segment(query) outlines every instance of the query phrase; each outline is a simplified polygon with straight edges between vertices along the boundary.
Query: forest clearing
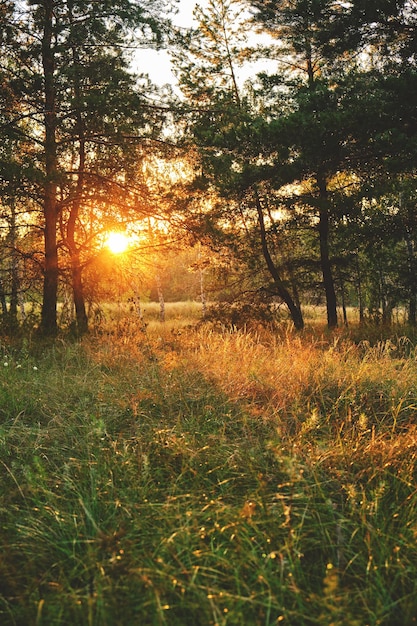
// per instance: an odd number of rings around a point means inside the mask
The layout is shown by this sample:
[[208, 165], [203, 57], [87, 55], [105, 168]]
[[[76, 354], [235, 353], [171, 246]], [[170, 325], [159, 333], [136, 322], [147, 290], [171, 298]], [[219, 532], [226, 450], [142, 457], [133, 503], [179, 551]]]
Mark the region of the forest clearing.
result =
[[[0, 625], [11, 626], [408, 626], [417, 622], [417, 9], [413, 0], [0, 0]], [[158, 61], [169, 64], [169, 81]]]
[[2, 342], [1, 383], [1, 500], [0, 619], [4, 626], [100, 625], [217, 625], [328, 624], [348, 626], [414, 624], [417, 616], [416, 492], [417, 425], [417, 338], [405, 337], [405, 327], [366, 329], [367, 339], [361, 340], [359, 327], [329, 331], [318, 320], [297, 334], [286, 323], [273, 332], [262, 327], [248, 331], [197, 323], [200, 305], [168, 304], [166, 324], [153, 320], [151, 306], [147, 327], [130, 314], [81, 339], [24, 339]]

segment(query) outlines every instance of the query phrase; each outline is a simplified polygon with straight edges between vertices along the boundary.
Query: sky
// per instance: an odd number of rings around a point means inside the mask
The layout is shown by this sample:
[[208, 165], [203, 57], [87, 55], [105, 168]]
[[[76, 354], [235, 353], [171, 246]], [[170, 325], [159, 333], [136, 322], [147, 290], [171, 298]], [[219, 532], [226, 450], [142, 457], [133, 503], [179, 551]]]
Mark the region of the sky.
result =
[[[138, 73], [148, 74], [154, 84], [161, 86], [169, 84], [175, 88], [176, 81], [171, 69], [171, 65], [169, 55], [166, 50], [139, 49], [135, 55], [134, 66], [134, 71]], [[207, 5], [207, 0], [180, 0], [178, 7], [178, 13], [172, 17], [173, 24], [186, 28], [193, 25], [193, 13], [196, 3], [204, 9]], [[245, 69], [240, 69], [238, 78], [239, 82], [243, 82], [251, 75], [263, 70], [271, 70], [271, 63], [264, 61], [259, 61], [255, 64], [248, 64]], [[264, 44], [266, 40], [262, 40]]]
[[[138, 73], [144, 73], [149, 75], [153, 83], [161, 86], [165, 84], [175, 84], [175, 79], [171, 70], [170, 60], [167, 51], [163, 50], [140, 49], [135, 55], [134, 68]], [[197, 3], [204, 8], [205, 0], [180, 0], [178, 7], [178, 12], [172, 19], [175, 25], [181, 26], [185, 28], [190, 27], [193, 23], [193, 11]]]

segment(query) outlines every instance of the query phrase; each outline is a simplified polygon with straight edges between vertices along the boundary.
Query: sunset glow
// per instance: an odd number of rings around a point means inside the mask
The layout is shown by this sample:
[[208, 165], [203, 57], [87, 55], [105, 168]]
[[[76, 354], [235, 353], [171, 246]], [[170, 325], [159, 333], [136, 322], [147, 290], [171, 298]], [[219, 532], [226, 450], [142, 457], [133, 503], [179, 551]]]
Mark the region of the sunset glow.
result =
[[129, 237], [124, 234], [120, 232], [111, 232], [106, 239], [105, 243], [106, 247], [110, 250], [111, 253], [116, 254], [120, 254], [126, 251], [129, 245]]

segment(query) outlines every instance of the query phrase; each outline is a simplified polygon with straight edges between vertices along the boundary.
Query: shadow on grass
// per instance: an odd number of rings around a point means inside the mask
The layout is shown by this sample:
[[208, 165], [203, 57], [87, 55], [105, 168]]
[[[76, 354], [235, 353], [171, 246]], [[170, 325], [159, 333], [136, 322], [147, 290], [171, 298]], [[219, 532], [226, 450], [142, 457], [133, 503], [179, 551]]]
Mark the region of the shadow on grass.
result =
[[3, 491], [1, 507], [0, 614], [4, 625], [149, 625], [334, 624], [411, 624], [417, 610], [415, 588], [417, 556], [415, 552], [416, 491], [413, 480], [415, 449], [410, 438], [408, 455], [397, 455], [396, 465], [388, 465], [369, 448], [372, 470], [364, 475], [357, 449], [371, 445], [372, 433], [334, 437], [334, 430], [291, 431], [293, 439], [283, 438], [282, 420], [294, 418], [290, 413], [272, 419], [257, 406], [255, 412], [246, 398], [234, 399], [194, 364], [190, 344], [181, 336], [148, 336], [89, 338], [78, 344], [57, 343], [42, 352], [15, 354], [1, 373], [2, 405], [0, 435], [0, 469]]

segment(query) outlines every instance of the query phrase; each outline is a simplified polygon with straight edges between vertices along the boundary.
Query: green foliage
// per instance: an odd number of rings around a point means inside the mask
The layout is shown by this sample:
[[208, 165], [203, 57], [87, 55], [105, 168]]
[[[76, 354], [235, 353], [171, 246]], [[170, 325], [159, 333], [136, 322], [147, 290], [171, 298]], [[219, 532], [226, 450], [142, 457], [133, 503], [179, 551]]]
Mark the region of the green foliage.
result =
[[[234, 3], [212, 2], [207, 11], [198, 11], [199, 36], [191, 32], [176, 64], [185, 97], [190, 106], [189, 138], [199, 150], [201, 170], [191, 193], [213, 194], [212, 204], [198, 205], [190, 225], [198, 235], [203, 231], [216, 243], [227, 244], [248, 273], [241, 278], [242, 292], [247, 285], [246, 278], [255, 266], [258, 270], [252, 284], [253, 293], [263, 279], [266, 290], [271, 279], [290, 311], [307, 299], [326, 300], [329, 326], [337, 325], [336, 300], [360, 301], [362, 317], [365, 309], [388, 322], [394, 305], [408, 303], [411, 322], [415, 319], [415, 288], [413, 279], [415, 228], [385, 211], [386, 203], [392, 202], [392, 190], [405, 180], [414, 181], [416, 164], [416, 68], [413, 50], [415, 17], [409, 2], [350, 3], [346, 6], [326, 0], [245, 2], [252, 9], [253, 23], [277, 41], [265, 52], [276, 61], [277, 75], [260, 75], [249, 88], [235, 81], [240, 65], [238, 34], [227, 19], [233, 13]], [[220, 29], [219, 15], [228, 28]], [[227, 55], [227, 42], [234, 54]], [[260, 220], [265, 222], [264, 234]]]
[[225, 302], [211, 304], [208, 308], [201, 323], [217, 326], [221, 328], [246, 329], [252, 329], [263, 326], [272, 330], [278, 326], [280, 321], [280, 314], [277, 305], [259, 302], [247, 302], [242, 301], [229, 303]]
[[[83, 271], [97, 253], [100, 235], [109, 225], [137, 217], [139, 199], [142, 206], [146, 204], [144, 191], [138, 183], [141, 140], [159, 137], [162, 119], [159, 109], [149, 106], [151, 96], [155, 97], [155, 87], [133, 75], [128, 52], [140, 38], [141, 45], [159, 46], [165, 38], [168, 26], [164, 2], [146, 2], [52, 2], [46, 1], [22, 3], [18, 6], [2, 4], [1, 22], [4, 47], [4, 61], [1, 74], [5, 112], [1, 122], [7, 131], [9, 154], [0, 159], [1, 177], [12, 186], [10, 164], [14, 165], [19, 175], [10, 198], [1, 193], [0, 200], [7, 219], [12, 207], [20, 212], [23, 227], [44, 234], [44, 253], [40, 263], [44, 282], [41, 327], [45, 334], [55, 334], [57, 330], [57, 308], [58, 278], [72, 285], [79, 333], [85, 332], [87, 326], [83, 289]], [[30, 209], [35, 217], [27, 218]], [[141, 217], [149, 211], [142, 209]]]
[[[0, 255], [0, 300], [4, 325], [13, 331], [18, 327], [17, 296], [36, 299], [39, 280], [44, 278], [43, 331], [56, 333], [56, 294], [73, 290], [79, 334], [87, 329], [84, 297], [91, 302], [97, 294], [97, 251], [104, 230], [141, 220], [158, 211], [158, 220], [170, 205], [171, 227], [180, 222], [189, 240], [207, 243], [222, 258], [211, 265], [233, 266], [219, 297], [262, 288], [287, 304], [296, 325], [302, 328], [302, 302], [327, 300], [329, 325], [337, 325], [337, 300], [360, 305], [362, 315], [389, 322], [394, 305], [407, 305], [411, 324], [416, 322], [416, 233], [414, 216], [417, 118], [416, 18], [412, 0], [391, 1], [271, 0], [213, 0], [195, 10], [196, 27], [171, 37], [169, 45], [184, 100], [181, 108], [173, 97], [170, 108], [154, 103], [158, 92], [144, 78], [132, 75], [128, 51], [133, 46], [159, 46], [167, 42], [170, 2], [52, 2], [0, 3], [0, 38], [4, 52], [1, 71], [0, 203], [4, 226]], [[161, 147], [167, 120], [181, 146], [191, 146], [186, 176], [176, 188], [169, 174], [165, 186], [149, 177], [149, 169], [160, 172]], [[157, 261], [164, 274], [161, 284], [168, 299], [196, 297], [196, 281], [178, 281], [179, 272]], [[243, 66], [265, 55], [274, 63], [275, 74], [254, 77], [243, 85], [239, 74]], [[247, 43], [255, 28], [271, 36], [268, 44], [255, 51]], [[43, 254], [39, 234], [49, 238], [49, 254]], [[148, 168], [142, 166], [149, 149], [155, 158]], [[143, 290], [155, 296], [153, 286], [147, 283]], [[58, 275], [63, 288], [57, 291]]]

